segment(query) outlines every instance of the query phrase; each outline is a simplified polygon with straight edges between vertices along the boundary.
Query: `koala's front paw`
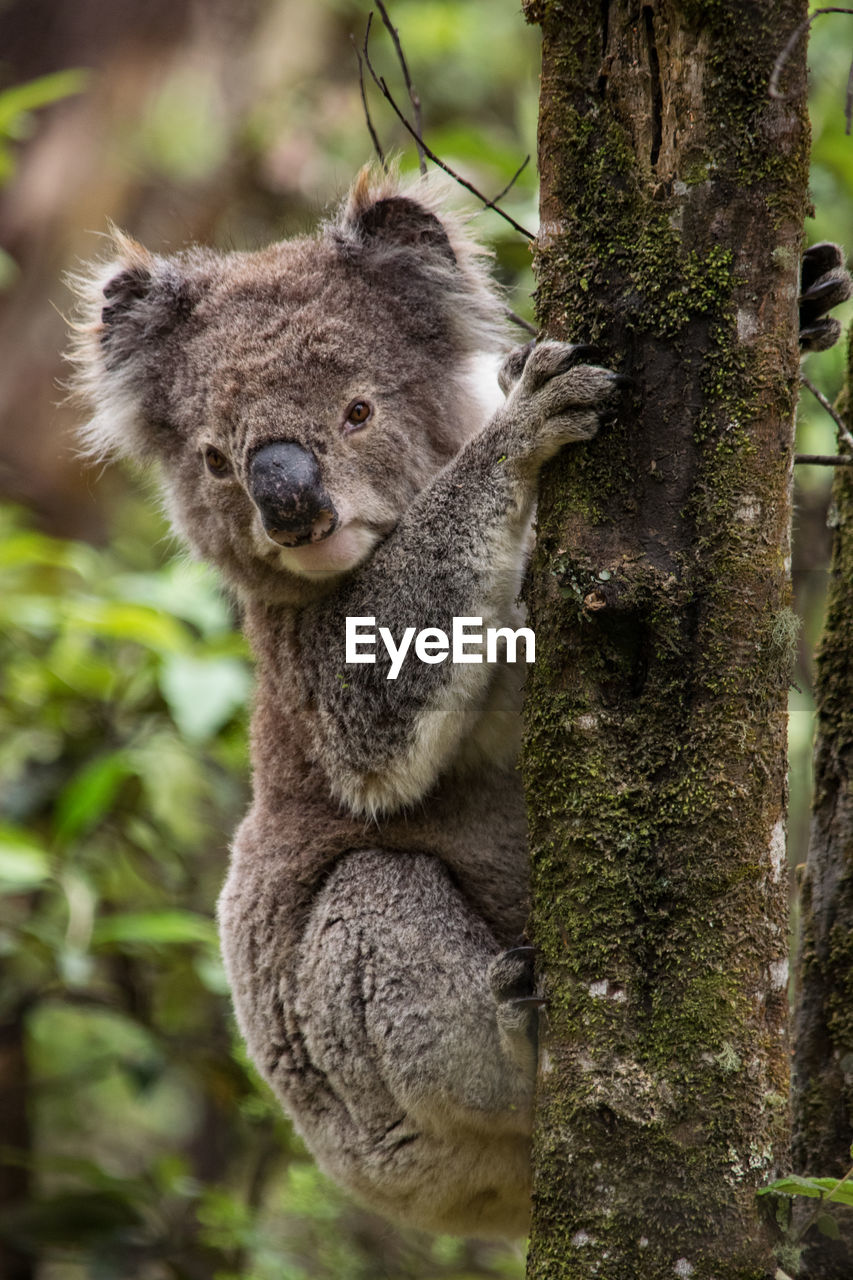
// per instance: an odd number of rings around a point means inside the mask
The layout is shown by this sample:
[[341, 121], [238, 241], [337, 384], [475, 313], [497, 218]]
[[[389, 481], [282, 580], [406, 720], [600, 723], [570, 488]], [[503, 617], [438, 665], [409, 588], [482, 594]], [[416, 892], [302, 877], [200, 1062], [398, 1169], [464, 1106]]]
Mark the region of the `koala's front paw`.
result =
[[593, 348], [545, 340], [530, 350], [523, 365], [520, 378], [510, 394], [507, 404], [540, 461], [553, 455], [563, 444], [589, 439], [597, 433], [601, 414], [611, 407], [620, 388], [626, 385], [627, 380], [609, 370], [586, 362], [595, 357]]
[[835, 344], [841, 333], [840, 321], [826, 315], [829, 310], [847, 300], [853, 292], [853, 282], [845, 266], [841, 247], [831, 242], [823, 242], [808, 248], [803, 256], [799, 305], [800, 349], [804, 352], [825, 350]]

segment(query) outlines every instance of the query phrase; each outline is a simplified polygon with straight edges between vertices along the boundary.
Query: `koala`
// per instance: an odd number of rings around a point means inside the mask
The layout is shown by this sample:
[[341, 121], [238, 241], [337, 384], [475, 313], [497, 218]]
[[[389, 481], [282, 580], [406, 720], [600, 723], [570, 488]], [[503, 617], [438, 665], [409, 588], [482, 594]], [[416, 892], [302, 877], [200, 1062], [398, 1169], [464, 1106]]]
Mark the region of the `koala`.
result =
[[[495, 388], [484, 387], [483, 364], [509, 350], [502, 301], [467, 230], [429, 183], [404, 184], [363, 172], [335, 217], [313, 234], [253, 252], [221, 254], [198, 248], [161, 258], [117, 233], [114, 258], [77, 283], [85, 312], [77, 333], [78, 387], [94, 411], [83, 436], [92, 456], [124, 455], [157, 466], [172, 524], [196, 554], [217, 565], [236, 600], [258, 665], [252, 732], [253, 800], [236, 836], [219, 907], [221, 943], [239, 1025], [253, 1059], [323, 1169], [364, 1203], [393, 1219], [438, 1232], [486, 1236], [523, 1235], [530, 1208], [529, 1138], [536, 1049], [530, 948], [521, 945], [527, 912], [525, 809], [516, 767], [522, 668], [511, 662], [406, 662], [392, 681], [387, 653], [357, 665], [346, 663], [345, 619], [373, 617], [397, 636], [407, 627], [451, 629], [453, 617], [481, 618], [486, 627], [516, 627], [540, 468], [564, 446], [592, 438], [620, 391], [620, 376], [594, 363], [588, 349], [546, 340], [508, 353]], [[829, 259], [815, 271], [810, 328], [820, 324], [819, 278], [841, 267]]]

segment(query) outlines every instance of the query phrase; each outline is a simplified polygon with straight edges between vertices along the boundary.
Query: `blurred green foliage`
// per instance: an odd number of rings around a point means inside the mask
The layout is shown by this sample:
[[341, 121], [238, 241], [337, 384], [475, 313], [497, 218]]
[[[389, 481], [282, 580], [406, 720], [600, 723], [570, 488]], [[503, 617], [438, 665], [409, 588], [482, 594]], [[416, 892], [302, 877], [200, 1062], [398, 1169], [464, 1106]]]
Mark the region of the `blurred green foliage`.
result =
[[[15, 147], [28, 137], [33, 126], [33, 113], [43, 107], [84, 90], [88, 78], [85, 71], [69, 69], [47, 75], [3, 91], [0, 95], [0, 187], [10, 180], [15, 170]], [[7, 287], [17, 277], [17, 266], [13, 258], [0, 247], [0, 289]]]
[[[46, 538], [17, 510], [0, 514], [0, 1072], [13, 1069], [16, 1037], [23, 1054], [13, 1086], [25, 1124], [0, 1138], [8, 1168], [18, 1172], [20, 1198], [0, 1213], [0, 1246], [39, 1258], [38, 1280], [327, 1280], [521, 1278], [520, 1250], [402, 1232], [357, 1208], [320, 1175], [248, 1064], [234, 1030], [212, 920], [230, 837], [247, 801], [246, 721], [251, 669], [227, 601], [207, 569], [169, 556], [163, 523], [147, 498], [130, 498], [114, 511], [109, 549]], [[141, 118], [115, 143], [121, 164], [176, 187], [218, 180], [230, 155], [247, 169], [282, 170], [309, 191], [342, 189], [371, 150], [357, 101], [356, 60], [347, 36], [362, 38], [368, 8], [355, 0], [326, 0], [337, 42], [333, 76], [270, 78], [234, 118], [224, 111], [220, 88], [204, 61], [171, 67]], [[396, 0], [391, 9], [424, 103], [424, 134], [435, 151], [493, 196], [535, 146], [538, 35], [524, 25], [515, 0]], [[815, 219], [808, 236], [853, 241], [853, 140], [844, 136], [843, 98], [849, 55], [835, 18], [823, 18], [812, 35]], [[72, 71], [0, 97], [0, 180], [8, 175], [29, 111], [83, 84]], [[477, 214], [479, 233], [492, 243], [516, 309], [530, 315], [529, 250], [494, 213]], [[792, 718], [795, 799], [805, 804], [804, 771], [811, 729], [806, 689]], [[822, 453], [835, 448], [832, 421], [807, 398], [801, 418], [800, 449]], [[369, 85], [370, 108], [384, 147], [417, 165], [408, 139]], [[523, 225], [536, 226], [536, 173], [532, 162], [503, 203]], [[375, 21], [371, 55], [405, 108], [407, 98], [387, 35]], [[832, 396], [841, 384], [841, 350], [809, 358], [809, 374]], [[267, 223], [250, 212], [239, 229], [224, 221], [213, 237], [248, 244]], [[826, 473], [808, 473], [804, 485], [825, 486]], [[290, 151], [280, 157], [282, 120], [286, 120]]]

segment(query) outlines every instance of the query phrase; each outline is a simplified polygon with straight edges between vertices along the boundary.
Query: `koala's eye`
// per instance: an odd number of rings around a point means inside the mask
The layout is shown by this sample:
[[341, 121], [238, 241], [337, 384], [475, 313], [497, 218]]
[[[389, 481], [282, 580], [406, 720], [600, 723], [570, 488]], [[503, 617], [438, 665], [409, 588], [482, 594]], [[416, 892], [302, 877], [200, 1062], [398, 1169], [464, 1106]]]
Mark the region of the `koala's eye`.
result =
[[347, 411], [346, 416], [346, 424], [349, 429], [355, 429], [364, 425], [372, 415], [372, 407], [368, 401], [359, 399], [352, 402]]
[[207, 447], [204, 453], [205, 463], [209, 471], [215, 476], [220, 477], [229, 474], [231, 469], [227, 459], [219, 451], [212, 447]]

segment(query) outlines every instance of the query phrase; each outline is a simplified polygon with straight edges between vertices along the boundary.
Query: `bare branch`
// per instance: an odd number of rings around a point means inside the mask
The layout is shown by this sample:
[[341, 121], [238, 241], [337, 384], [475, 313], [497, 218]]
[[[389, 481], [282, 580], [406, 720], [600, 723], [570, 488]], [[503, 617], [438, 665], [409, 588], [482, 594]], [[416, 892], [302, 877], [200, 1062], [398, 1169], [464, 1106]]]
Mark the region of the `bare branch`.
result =
[[848, 466], [853, 465], [853, 455], [794, 454], [794, 465], [841, 466]]
[[375, 0], [384, 24], [393, 41], [413, 110], [414, 118], [414, 130], [416, 146], [418, 151], [420, 174], [425, 175], [427, 171], [425, 154], [423, 142], [423, 131], [421, 101], [412, 83], [407, 63], [399, 37], [399, 31], [392, 25], [383, 0]]
[[517, 222], [509, 215], [490, 201], [474, 186], [438, 157], [418, 134], [414, 127], [401, 110], [383, 78], [378, 75], [370, 59], [368, 45], [370, 22], [368, 19], [362, 51], [367, 68], [373, 80], [403, 126], [422, 148], [425, 156], [451, 177], [461, 186], [472, 194], [486, 207], [490, 207], [520, 234], [529, 240], [534, 240], [534, 235]]
[[517, 325], [525, 330], [533, 336], [537, 336], [540, 331], [537, 327], [528, 321], [510, 308], [505, 308], [505, 313], [508, 318]]
[[[377, 156], [384, 171], [388, 173], [388, 166], [377, 134], [373, 125], [369, 110], [364, 80], [364, 67], [361, 53], [356, 43], [354, 34], [350, 33], [350, 38], [358, 61], [359, 77], [359, 85], [366, 124]], [[368, 33], [372, 17], [372, 13], [368, 18]]]
[[483, 208], [495, 208], [498, 201], [502, 199], [512, 188], [530, 161], [530, 155], [528, 154], [505, 187], [490, 201], [485, 204]]
[[789, 96], [781, 92], [779, 88], [779, 82], [783, 70], [802, 37], [808, 32], [812, 23], [817, 17], [831, 13], [853, 15], [853, 9], [834, 7], [827, 7], [816, 10], [797, 27], [776, 60], [768, 87], [769, 96], [774, 99], [787, 102]]
[[800, 377], [801, 383], [808, 389], [836, 424], [839, 438], [853, 453], [853, 438], [845, 423], [832, 404], [808, 378], [801, 370]]

